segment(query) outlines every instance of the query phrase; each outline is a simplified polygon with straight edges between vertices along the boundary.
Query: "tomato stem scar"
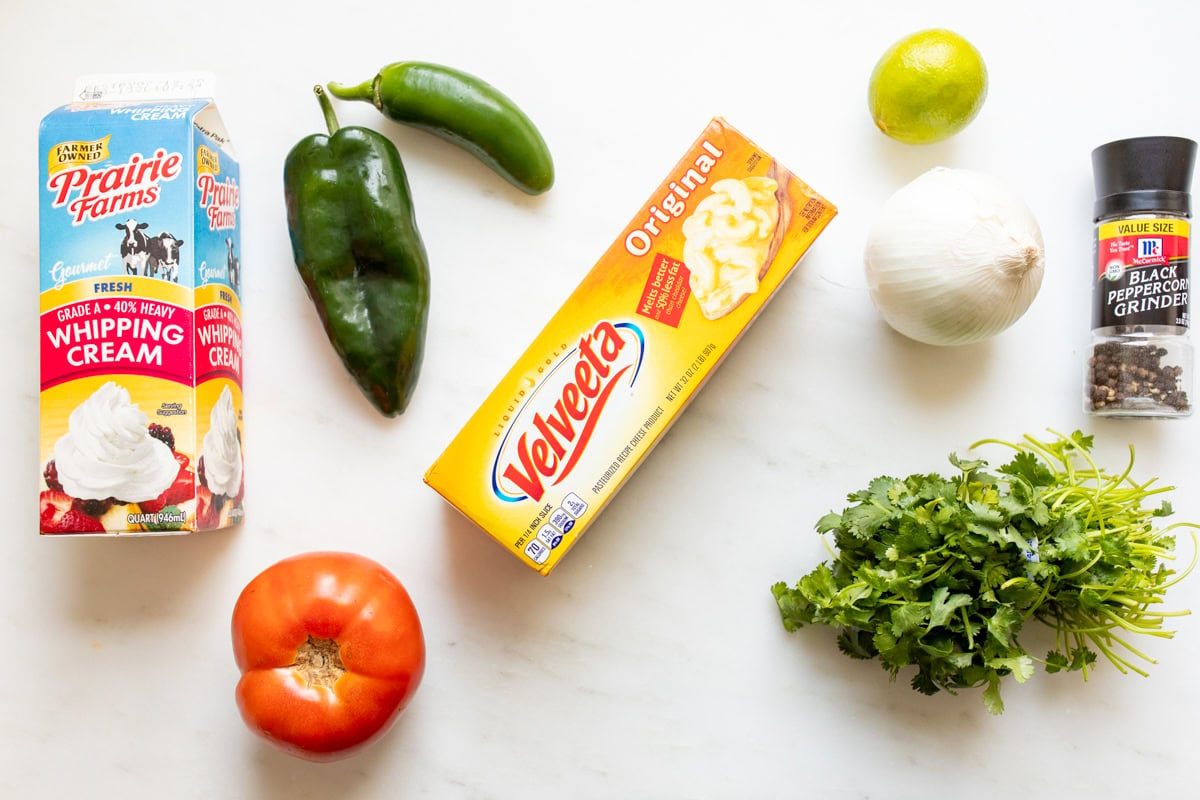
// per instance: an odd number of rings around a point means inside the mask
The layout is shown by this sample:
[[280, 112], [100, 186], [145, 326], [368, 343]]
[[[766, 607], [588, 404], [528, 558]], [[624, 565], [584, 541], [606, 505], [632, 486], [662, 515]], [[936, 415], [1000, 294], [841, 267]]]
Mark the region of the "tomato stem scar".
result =
[[346, 670], [340, 656], [340, 647], [334, 639], [319, 639], [310, 635], [304, 643], [297, 649], [296, 660], [291, 666], [303, 677], [307, 686], [315, 686], [332, 687]]

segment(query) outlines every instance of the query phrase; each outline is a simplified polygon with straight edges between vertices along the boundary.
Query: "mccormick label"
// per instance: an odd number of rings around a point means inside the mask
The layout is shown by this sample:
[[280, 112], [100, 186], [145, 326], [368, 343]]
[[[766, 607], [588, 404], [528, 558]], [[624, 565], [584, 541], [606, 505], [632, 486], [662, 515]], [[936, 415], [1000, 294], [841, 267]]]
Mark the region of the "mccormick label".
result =
[[82, 80], [79, 101], [54, 110], [43, 119], [39, 133], [41, 427], [39, 452], [41, 533], [47, 534], [164, 533], [223, 527], [242, 518], [241, 395], [242, 378], [239, 167], [217, 109], [196, 76], [104, 76]]
[[655, 445], [836, 214], [835, 207], [720, 118], [712, 121], [424, 476], [427, 483], [530, 568], [547, 575], [577, 541]]
[[1093, 328], [1141, 325], [1189, 327], [1189, 224], [1186, 220], [1174, 218], [1135, 217], [1098, 225], [1096, 250], [1098, 270], [1093, 297]]

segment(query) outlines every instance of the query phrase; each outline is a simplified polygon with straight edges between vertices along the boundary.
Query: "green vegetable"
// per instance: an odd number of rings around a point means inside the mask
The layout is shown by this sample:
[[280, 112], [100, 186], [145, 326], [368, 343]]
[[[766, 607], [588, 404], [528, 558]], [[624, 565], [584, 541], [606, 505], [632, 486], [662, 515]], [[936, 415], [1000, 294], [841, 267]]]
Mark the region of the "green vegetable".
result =
[[334, 348], [366, 397], [387, 417], [404, 411], [416, 383], [423, 354], [429, 299], [429, 272], [425, 250], [417, 228], [405, 171], [395, 146], [386, 137], [362, 127], [339, 128], [330, 101], [319, 85], [315, 90], [330, 133], [308, 136], [293, 147], [285, 161], [284, 178], [290, 236], [295, 262]]
[[470, 152], [515, 186], [528, 194], [541, 194], [553, 185], [554, 171], [551, 156], [543, 137], [528, 116], [510, 99], [493, 86], [474, 76], [445, 66], [420, 62], [400, 62], [386, 66], [373, 78], [356, 86], [328, 83], [328, 90], [338, 98], [371, 102], [390, 119], [427, 131]]
[[[867, 488], [849, 495], [850, 507], [822, 518], [815, 529], [832, 534], [837, 553], [790, 588], [783, 582], [772, 587], [786, 630], [822, 623], [839, 629], [838, 648], [850, 658], [878, 659], [894, 680], [902, 668], [916, 666], [911, 687], [924, 694], [983, 686], [984, 705], [994, 714], [1002, 713], [1001, 678], [1009, 674], [1020, 684], [1032, 675], [1039, 661], [1047, 672], [1080, 671], [1085, 678], [1100, 652], [1120, 671], [1146, 674], [1136, 661], [1155, 662], [1130, 642], [1136, 634], [1170, 638], [1164, 619], [1189, 613], [1157, 610], [1166, 590], [1192, 572], [1196, 559], [1179, 575], [1162, 563], [1173, 559], [1174, 529], [1199, 527], [1189, 522], [1160, 527], [1160, 519], [1172, 513], [1168, 501], [1151, 510], [1141, 504], [1173, 489], [1131, 479], [1134, 450], [1123, 473], [1113, 474], [1096, 465], [1090, 454], [1093, 438], [1078, 432], [1044, 442], [1027, 435], [1019, 444], [988, 439], [971, 446], [1002, 445], [1017, 452], [995, 475], [986, 472], [986, 461], [949, 458], [959, 473], [951, 479], [935, 474], [875, 478]], [[1032, 618], [1055, 631], [1056, 645], [1043, 659], [1035, 658], [1019, 643], [1023, 625]]]

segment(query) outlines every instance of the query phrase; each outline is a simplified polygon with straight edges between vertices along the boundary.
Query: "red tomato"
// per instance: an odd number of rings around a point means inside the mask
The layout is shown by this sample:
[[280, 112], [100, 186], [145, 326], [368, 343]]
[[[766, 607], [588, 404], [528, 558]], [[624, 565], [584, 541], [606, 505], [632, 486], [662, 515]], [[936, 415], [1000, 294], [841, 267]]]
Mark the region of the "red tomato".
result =
[[245, 587], [233, 611], [232, 634], [235, 658], [242, 675], [235, 694], [244, 721], [254, 731], [291, 754], [314, 761], [330, 761], [350, 755], [387, 732], [417, 690], [425, 668], [425, 646], [418, 614], [404, 586], [384, 567], [368, 558], [348, 553], [316, 552], [285, 559], [266, 569]]

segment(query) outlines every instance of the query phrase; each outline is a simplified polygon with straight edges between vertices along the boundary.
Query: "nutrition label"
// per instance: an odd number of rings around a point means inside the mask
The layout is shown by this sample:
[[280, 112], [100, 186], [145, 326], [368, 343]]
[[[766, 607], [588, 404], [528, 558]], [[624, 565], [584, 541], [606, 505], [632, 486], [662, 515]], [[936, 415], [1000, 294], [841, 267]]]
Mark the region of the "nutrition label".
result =
[[572, 492], [565, 496], [558, 507], [549, 514], [547, 523], [540, 528], [535, 538], [526, 545], [524, 552], [536, 564], [544, 563], [552, 550], [561, 545], [565, 535], [569, 533], [587, 510], [587, 503], [578, 495]]

